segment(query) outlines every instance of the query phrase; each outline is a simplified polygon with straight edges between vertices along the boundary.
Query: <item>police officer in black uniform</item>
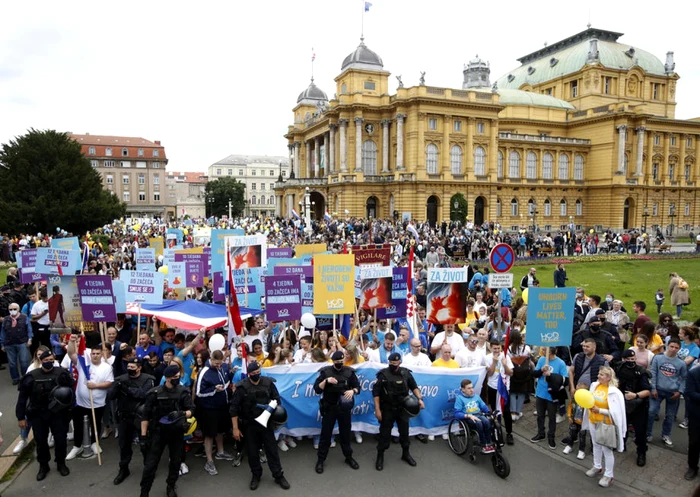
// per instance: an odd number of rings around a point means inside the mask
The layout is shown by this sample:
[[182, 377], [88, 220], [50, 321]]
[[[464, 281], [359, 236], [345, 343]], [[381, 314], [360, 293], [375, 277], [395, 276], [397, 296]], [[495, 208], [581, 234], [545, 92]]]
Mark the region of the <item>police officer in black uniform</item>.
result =
[[117, 399], [117, 410], [120, 454], [119, 471], [113, 482], [116, 486], [122, 483], [130, 474], [129, 466], [132, 456], [132, 443], [134, 436], [141, 433], [140, 429], [145, 401], [148, 392], [155, 387], [155, 380], [153, 376], [142, 373], [142, 361], [135, 357], [126, 362], [127, 373], [117, 377], [109, 391], [108, 396], [109, 400]]
[[375, 467], [379, 471], [383, 470], [384, 460], [384, 451], [389, 448], [391, 441], [391, 431], [395, 422], [398, 428], [400, 441], [403, 450], [402, 459], [412, 466], [416, 466], [416, 462], [412, 457], [409, 451], [410, 444], [408, 414], [404, 407], [411, 391], [418, 400], [420, 409], [425, 408], [420, 391], [410, 370], [401, 367], [401, 354], [394, 352], [388, 357], [389, 367], [381, 370], [377, 374], [377, 379], [372, 390], [375, 408], [375, 414], [380, 424], [379, 440], [377, 448], [377, 455]]
[[250, 485], [250, 490], [256, 490], [259, 485], [263, 470], [260, 460], [260, 448], [264, 447], [268, 464], [276, 483], [286, 491], [290, 486], [283, 473], [273, 429], [267, 426], [262, 426], [256, 419], [274, 399], [279, 406], [280, 397], [272, 379], [268, 377], [262, 377], [260, 372], [261, 366], [254, 360], [248, 365], [248, 376], [237, 384], [232, 400], [230, 410], [232, 421], [234, 439], [240, 441], [242, 436], [247, 448], [249, 464], [252, 474]]
[[70, 412], [75, 402], [73, 391], [73, 379], [66, 369], [54, 365], [55, 357], [49, 349], [40, 354], [41, 367], [34, 370], [22, 378], [19, 388], [19, 395], [16, 407], [16, 415], [21, 429], [25, 429], [28, 419], [31, 423], [37, 448], [37, 460], [40, 466], [36, 481], [44, 480], [50, 470], [49, 466], [50, 454], [48, 443], [49, 429], [53, 435], [55, 447], [55, 459], [59, 473], [63, 476], [67, 476], [71, 472], [65, 463], [67, 451], [67, 435], [70, 418]]
[[176, 365], [170, 365], [164, 371], [165, 383], [151, 390], [146, 397], [143, 418], [141, 422], [141, 435], [139, 440], [142, 449], [146, 454], [145, 465], [141, 481], [141, 497], [147, 497], [153, 483], [158, 465], [165, 447], [169, 447], [169, 460], [166, 497], [177, 497], [175, 485], [178, 477], [182, 456], [186, 419], [193, 415], [194, 407], [190, 391], [185, 387], [180, 385], [180, 368]]
[[352, 410], [354, 403], [354, 396], [360, 393], [360, 384], [353, 368], [344, 366], [344, 354], [340, 351], [335, 351], [332, 356], [333, 365], [321, 369], [314, 385], [315, 393], [324, 395], [319, 403], [322, 417], [322, 426], [317, 457], [316, 472], [320, 474], [324, 472], [324, 462], [327, 456], [331, 442], [332, 432], [337, 420], [338, 425], [340, 442], [345, 461], [352, 469], [359, 470], [359, 465], [352, 455], [353, 451], [350, 442]]
[[646, 454], [648, 446], [646, 438], [649, 406], [649, 399], [651, 392], [651, 388], [649, 380], [650, 374], [645, 368], [636, 364], [636, 354], [634, 350], [628, 349], [622, 353], [623, 360], [617, 363], [614, 368], [619, 382], [619, 388], [625, 398], [625, 405], [627, 417], [627, 423], [634, 427], [635, 441], [637, 456], [637, 465], [641, 467], [646, 465]]

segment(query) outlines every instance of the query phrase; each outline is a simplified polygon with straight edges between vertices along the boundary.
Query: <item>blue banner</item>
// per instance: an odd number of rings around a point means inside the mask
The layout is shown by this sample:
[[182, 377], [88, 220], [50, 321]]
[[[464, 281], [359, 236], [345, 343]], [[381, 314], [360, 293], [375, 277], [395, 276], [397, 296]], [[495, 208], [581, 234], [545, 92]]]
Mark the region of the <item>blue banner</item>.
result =
[[122, 270], [120, 273], [120, 280], [124, 282], [125, 286], [125, 295], [128, 302], [144, 303], [149, 304], [162, 304], [163, 299], [164, 279], [164, 274], [159, 272], [151, 271], [134, 271]]
[[79, 242], [78, 237], [69, 237], [65, 238], [53, 238], [51, 241], [51, 248], [61, 249], [66, 250], [80, 250], [80, 246]]
[[534, 346], [570, 346], [572, 342], [573, 323], [575, 308], [576, 288], [542, 288], [530, 287], [528, 291], [527, 324], [527, 344]]
[[58, 266], [60, 264], [63, 275], [67, 276], [72, 275], [81, 270], [81, 254], [80, 250], [69, 250], [49, 248], [38, 248], [36, 256], [36, 264], [34, 272], [46, 275], [59, 275]]
[[[459, 394], [461, 380], [467, 378], [473, 381], [476, 392], [480, 391], [486, 372], [485, 367], [459, 369], [420, 367], [415, 367], [412, 372], [424, 400], [425, 408], [418, 416], [410, 420], [410, 435], [421, 434], [440, 435], [447, 432], [448, 424], [453, 417], [455, 397]], [[299, 364], [291, 366], [279, 366], [263, 369], [263, 375], [274, 378], [284, 406], [288, 414], [288, 421], [279, 431], [294, 436], [304, 436], [320, 433], [321, 421], [318, 403], [321, 397], [313, 391], [313, 384], [320, 368], [327, 364]], [[375, 415], [372, 388], [376, 380], [376, 373], [385, 366], [373, 363], [362, 363], [354, 367], [361, 386], [360, 393], [355, 399], [355, 406], [353, 410], [352, 429], [369, 433], [379, 433], [379, 424]]]
[[151, 271], [155, 269], [156, 261], [156, 256], [155, 249], [151, 248], [136, 248], [135, 254], [136, 270]]

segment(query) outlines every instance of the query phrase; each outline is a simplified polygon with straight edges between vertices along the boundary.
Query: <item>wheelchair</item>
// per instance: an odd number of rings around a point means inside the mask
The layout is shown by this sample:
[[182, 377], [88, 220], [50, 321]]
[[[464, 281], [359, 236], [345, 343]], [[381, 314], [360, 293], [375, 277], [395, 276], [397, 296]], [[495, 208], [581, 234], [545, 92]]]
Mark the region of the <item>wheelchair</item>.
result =
[[[473, 463], [477, 461], [477, 455], [481, 455], [481, 447], [478, 433], [475, 429], [470, 429], [466, 420], [454, 418], [450, 423], [448, 429], [448, 442], [451, 449], [455, 454], [460, 456], [467, 454], [469, 461]], [[491, 421], [492, 439], [495, 449], [495, 453], [482, 455], [490, 455], [494, 472], [503, 479], [507, 478], [510, 473], [510, 466], [508, 461], [502, 452], [504, 441], [500, 419], [500, 415], [486, 414], [485, 416]]]

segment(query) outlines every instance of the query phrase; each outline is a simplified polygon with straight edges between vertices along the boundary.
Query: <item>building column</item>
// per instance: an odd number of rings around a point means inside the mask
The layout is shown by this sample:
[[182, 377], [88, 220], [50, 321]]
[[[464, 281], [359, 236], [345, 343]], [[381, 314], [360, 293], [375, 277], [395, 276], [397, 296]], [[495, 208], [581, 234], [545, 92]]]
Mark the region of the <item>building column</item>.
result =
[[396, 155], [396, 169], [401, 170], [405, 169], [404, 162], [404, 141], [403, 130], [404, 120], [406, 116], [405, 114], [396, 114], [396, 138], [397, 142]]
[[282, 216], [282, 202], [283, 196], [280, 194], [276, 194], [275, 197], [275, 214], [278, 218]]
[[469, 116], [466, 120], [467, 136], [465, 150], [465, 155], [463, 161], [464, 171], [465, 178], [469, 180], [475, 180], [475, 163], [474, 158], [473, 135], [473, 127], [475, 119]]
[[383, 134], [382, 135], [382, 166], [381, 173], [389, 173], [389, 143], [390, 139], [389, 130], [389, 126], [390, 120], [381, 120]]
[[617, 174], [624, 174], [624, 162], [626, 138], [627, 125], [621, 125], [616, 127], [619, 133], [618, 140], [618, 165]]
[[680, 181], [685, 179], [685, 163], [686, 147], [686, 143], [687, 135], [679, 135], [680, 143], [680, 157], [678, 166], [680, 170], [676, 172], [676, 180], [680, 182]]
[[[301, 165], [299, 161], [300, 152], [301, 144], [300, 142], [294, 142], [294, 163], [291, 169], [291, 174], [293, 178], [295, 173], [297, 177], [301, 177]], [[295, 172], [296, 169], [296, 173]]]
[[329, 172], [329, 133], [324, 133], [323, 138], [323, 147], [324, 151], [323, 154], [324, 176], [327, 176]]
[[314, 139], [314, 177], [320, 177], [320, 163], [321, 159], [320, 150], [320, 136], [316, 136]]
[[362, 124], [364, 120], [362, 117], [357, 117], [354, 119], [355, 125], [355, 130], [356, 134], [355, 139], [355, 171], [357, 172], [361, 171], [362, 167]]
[[340, 172], [347, 172], [347, 133], [348, 119], [339, 119], [338, 123], [340, 127]]
[[306, 150], [305, 148], [306, 153], [305, 160], [306, 165], [306, 169], [304, 177], [307, 178], [311, 178], [312, 176], [311, 159], [311, 142], [310, 140], [306, 140], [305, 144], [306, 146]]
[[451, 178], [451, 152], [449, 135], [450, 133], [450, 129], [449, 125], [451, 120], [452, 115], [443, 115], [443, 130], [442, 147], [443, 151], [442, 158], [439, 170], [442, 172], [441, 177], [442, 179]]
[[[487, 153], [488, 165], [487, 176], [493, 181], [498, 179], [497, 167], [498, 163], [498, 120], [492, 119], [490, 123], [489, 149]], [[507, 177], [507, 154], [503, 161], [503, 178]], [[495, 176], [491, 176], [492, 173]], [[495, 216], [495, 211], [493, 213]]]
[[422, 174], [425, 179], [427, 176], [427, 170], [425, 144], [424, 134], [425, 130], [425, 122], [426, 114], [424, 113], [418, 112], [417, 116], [418, 120], [418, 140], [416, 148], [417, 152], [414, 172], [417, 174], [417, 179]]
[[696, 144], [695, 159], [695, 174], [691, 176], [691, 181], [697, 182], [700, 178], [700, 135], [694, 135], [694, 139]]
[[337, 125], [335, 124], [330, 124], [329, 129], [330, 127], [329, 154], [329, 165], [328, 165], [330, 173], [335, 173], [335, 141]]
[[669, 169], [669, 164], [670, 142], [670, 133], [663, 133], [663, 155], [662, 170], [660, 173], [660, 181], [667, 181], [668, 177]]
[[643, 174], [642, 170], [643, 166], [644, 140], [645, 136], [645, 126], [640, 126], [635, 129], [637, 133], [637, 146], [636, 167], [635, 176], [639, 177], [644, 175]]
[[646, 168], [645, 175], [647, 176], [647, 180], [646, 185], [650, 177], [653, 181], [652, 174], [653, 163], [654, 151], [654, 139], [653, 134], [649, 133], [651, 134], [647, 140], [647, 155]]

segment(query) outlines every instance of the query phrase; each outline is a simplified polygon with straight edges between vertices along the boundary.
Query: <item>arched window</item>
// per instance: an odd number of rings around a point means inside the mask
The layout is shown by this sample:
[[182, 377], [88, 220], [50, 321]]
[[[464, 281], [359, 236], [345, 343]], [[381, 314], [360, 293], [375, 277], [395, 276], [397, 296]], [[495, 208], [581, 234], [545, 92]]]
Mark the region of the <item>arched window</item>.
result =
[[[483, 147], [477, 146], [474, 151], [474, 165], [475, 169], [474, 172], [476, 176], [486, 176], [485, 155], [485, 151]], [[499, 171], [501, 171], [499, 174], [499, 178], [502, 177], [502, 155], [499, 151]]]
[[251, 198], [251, 202], [250, 200], [251, 205], [255, 205], [256, 203], [256, 197], [254, 194]]
[[549, 199], [546, 199], [544, 202], [544, 216], [547, 217], [551, 216], [551, 203]]
[[526, 159], [526, 179], [536, 179], [536, 173], [537, 157], [535, 153], [529, 152]]
[[511, 201], [511, 216], [514, 216], [512, 217], [518, 216], [518, 203], [517, 199], [513, 198]]
[[567, 203], [565, 199], [562, 199], [560, 203], [560, 216], [566, 216], [567, 214]]
[[460, 146], [455, 145], [451, 147], [451, 152], [450, 156], [451, 162], [451, 171], [453, 175], [462, 175], [462, 150]]
[[582, 155], [576, 153], [574, 161], [574, 180], [582, 181], [584, 178], [584, 159]]
[[426, 148], [426, 170], [428, 174], [438, 174], [438, 147], [433, 144], [428, 144]]
[[496, 202], [496, 214], [497, 218], [500, 218], [502, 215], [502, 204], [500, 199], [497, 199]]
[[497, 166], [497, 178], [501, 180], [504, 176], [504, 158], [503, 154], [500, 150], [498, 153]]
[[549, 179], [549, 180], [553, 179], [553, 157], [551, 153], [547, 152], [543, 156], [543, 179]]
[[265, 195], [261, 195], [260, 199], [260, 203], [261, 205], [265, 205]]
[[362, 143], [362, 170], [365, 175], [377, 175], [377, 147], [374, 141], [370, 140], [367, 140]]
[[581, 216], [583, 215], [582, 210], [582, 203], [581, 199], [577, 199], [576, 202], [575, 206], [576, 212], [576, 216]]
[[511, 151], [509, 157], [509, 178], [520, 178], [520, 154], [516, 151]]
[[568, 155], [564, 154], [560, 154], [559, 158], [558, 169], [558, 179], [563, 180], [569, 180], [569, 159]]

